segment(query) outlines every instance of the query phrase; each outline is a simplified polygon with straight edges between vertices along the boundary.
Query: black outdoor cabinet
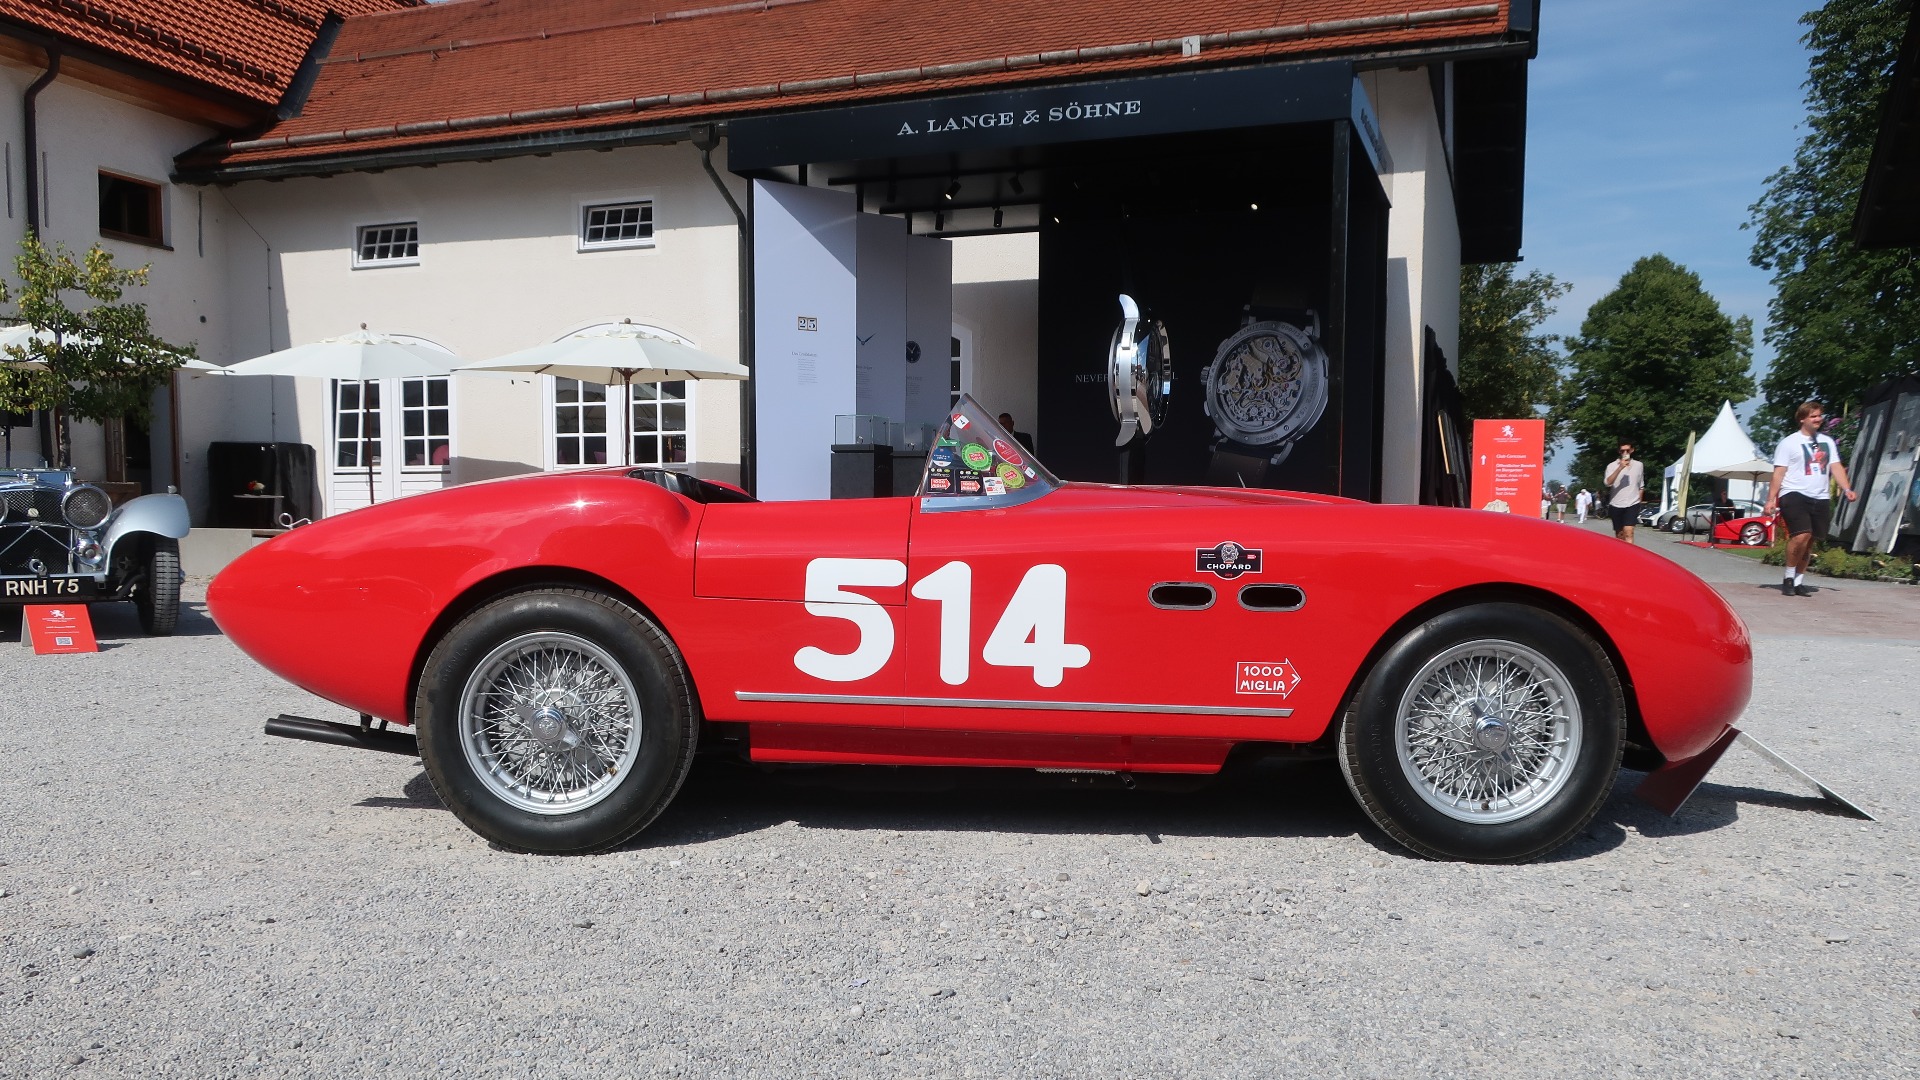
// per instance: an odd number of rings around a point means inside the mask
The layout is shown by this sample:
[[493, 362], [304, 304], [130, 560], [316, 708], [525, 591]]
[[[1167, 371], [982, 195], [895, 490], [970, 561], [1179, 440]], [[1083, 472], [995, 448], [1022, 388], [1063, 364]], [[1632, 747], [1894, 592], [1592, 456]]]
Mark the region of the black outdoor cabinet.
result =
[[893, 496], [893, 471], [891, 448], [884, 445], [861, 443], [857, 444], [835, 444], [831, 445], [830, 497], [834, 499], [857, 498], [884, 498]]
[[287, 514], [296, 520], [317, 516], [315, 448], [305, 444], [284, 442], [266, 443], [213, 442], [207, 450], [211, 489], [211, 528], [277, 528], [280, 515]]

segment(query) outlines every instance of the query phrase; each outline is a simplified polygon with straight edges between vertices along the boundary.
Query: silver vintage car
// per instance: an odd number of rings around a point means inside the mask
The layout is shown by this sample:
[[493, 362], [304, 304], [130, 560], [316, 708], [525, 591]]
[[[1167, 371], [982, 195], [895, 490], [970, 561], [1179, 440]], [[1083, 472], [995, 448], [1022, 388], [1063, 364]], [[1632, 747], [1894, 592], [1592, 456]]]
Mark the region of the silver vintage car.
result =
[[133, 601], [143, 629], [150, 635], [171, 635], [177, 623], [181, 582], [179, 540], [190, 532], [186, 502], [176, 494], [145, 495], [114, 508], [108, 494], [99, 487], [75, 481], [70, 471], [0, 469], [0, 606], [45, 603]]

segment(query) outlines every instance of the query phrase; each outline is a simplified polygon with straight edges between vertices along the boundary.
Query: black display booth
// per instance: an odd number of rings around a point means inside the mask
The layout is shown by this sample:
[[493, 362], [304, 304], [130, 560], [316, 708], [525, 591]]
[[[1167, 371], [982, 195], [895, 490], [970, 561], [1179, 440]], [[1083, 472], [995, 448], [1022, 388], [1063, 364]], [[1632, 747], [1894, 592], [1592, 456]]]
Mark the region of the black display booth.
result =
[[[729, 166], [737, 175], [850, 190], [862, 211], [906, 216], [916, 233], [954, 237], [1014, 230], [1039, 231], [1037, 427], [1047, 464], [1064, 478], [1105, 482], [1234, 483], [1379, 499], [1384, 382], [1387, 203], [1378, 123], [1349, 62], [1323, 61], [1043, 87], [736, 120], [729, 129]], [[1323, 408], [1316, 422], [1292, 439], [1278, 465], [1222, 468], [1230, 444], [1207, 413], [1204, 378], [1220, 346], [1251, 319], [1316, 326], [1327, 359]], [[1108, 352], [1124, 291], [1169, 330], [1174, 376], [1166, 419], [1140, 452], [1120, 454], [1106, 386]]]

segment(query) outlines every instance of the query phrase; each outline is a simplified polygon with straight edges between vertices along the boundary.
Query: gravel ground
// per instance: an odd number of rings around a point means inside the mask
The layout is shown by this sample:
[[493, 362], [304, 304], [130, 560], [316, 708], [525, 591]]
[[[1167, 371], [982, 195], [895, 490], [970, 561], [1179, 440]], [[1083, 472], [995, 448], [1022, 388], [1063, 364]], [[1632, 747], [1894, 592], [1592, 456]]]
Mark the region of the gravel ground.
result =
[[192, 583], [193, 612], [175, 639], [140, 639], [129, 610], [98, 609], [101, 654], [36, 658], [0, 631], [0, 736], [8, 742], [0, 820], [0, 1076], [374, 1076], [567, 1077], [1464, 1075], [1742, 1077], [1920, 1076], [1920, 641], [1762, 637], [1749, 730], [1881, 818], [1873, 824], [1835, 815], [1755, 756], [1736, 747], [1676, 821], [1663, 819], [1618, 790], [1586, 836], [1544, 864], [1493, 869], [1413, 860], [1365, 824], [1331, 764], [1255, 766], [1188, 793], [1063, 789], [1011, 774], [832, 769], [774, 780], [722, 763], [701, 763], [669, 813], [633, 847], [596, 858], [533, 858], [492, 850], [441, 808], [415, 760], [264, 737], [260, 721], [278, 712], [351, 719], [251, 666], [204, 618]]

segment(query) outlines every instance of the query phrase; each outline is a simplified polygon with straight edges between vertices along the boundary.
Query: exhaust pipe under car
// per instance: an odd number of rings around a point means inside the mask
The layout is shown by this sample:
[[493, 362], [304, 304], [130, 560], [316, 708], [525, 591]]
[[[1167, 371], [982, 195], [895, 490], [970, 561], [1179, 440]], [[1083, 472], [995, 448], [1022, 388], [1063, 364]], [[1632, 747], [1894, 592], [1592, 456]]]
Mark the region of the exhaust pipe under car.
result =
[[365, 718], [359, 727], [285, 714], [267, 720], [264, 730], [268, 735], [379, 751], [417, 757], [419, 753], [416, 739], [412, 736], [385, 729], [384, 720], [380, 729], [373, 728], [370, 718]]

